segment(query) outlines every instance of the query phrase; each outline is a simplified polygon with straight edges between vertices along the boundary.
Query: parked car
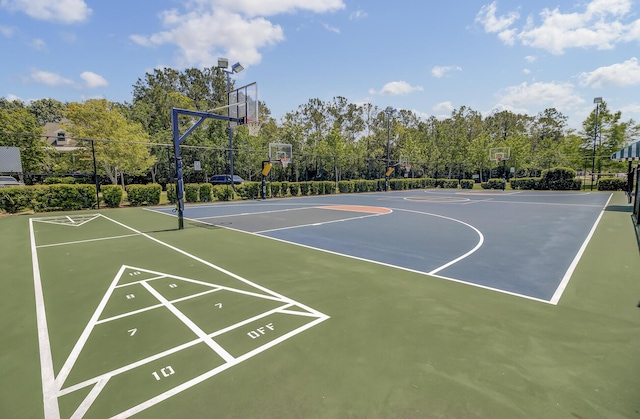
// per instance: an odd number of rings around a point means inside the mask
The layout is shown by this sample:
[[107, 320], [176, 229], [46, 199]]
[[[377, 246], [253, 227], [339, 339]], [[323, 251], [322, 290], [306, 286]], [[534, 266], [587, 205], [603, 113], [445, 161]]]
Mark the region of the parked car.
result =
[[[231, 176], [227, 174], [228, 175], [213, 175], [210, 179], [210, 183], [215, 184], [213, 185], [227, 184], [231, 184]], [[233, 175], [233, 183], [237, 185], [242, 184], [246, 181], [237, 175]]]
[[10, 176], [0, 176], [0, 188], [10, 187], [19, 186], [24, 186], [24, 183], [17, 181], [14, 177]]

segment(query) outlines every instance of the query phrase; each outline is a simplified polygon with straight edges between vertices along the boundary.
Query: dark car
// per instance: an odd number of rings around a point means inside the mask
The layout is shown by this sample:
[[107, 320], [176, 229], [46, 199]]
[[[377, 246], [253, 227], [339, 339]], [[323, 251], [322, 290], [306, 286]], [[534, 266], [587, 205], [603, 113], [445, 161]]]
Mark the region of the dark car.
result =
[[[231, 176], [227, 174], [228, 175], [213, 175], [210, 179], [210, 183], [214, 184], [215, 185], [227, 184], [231, 184]], [[242, 184], [246, 181], [237, 175], [233, 175], [233, 183], [237, 185]]]

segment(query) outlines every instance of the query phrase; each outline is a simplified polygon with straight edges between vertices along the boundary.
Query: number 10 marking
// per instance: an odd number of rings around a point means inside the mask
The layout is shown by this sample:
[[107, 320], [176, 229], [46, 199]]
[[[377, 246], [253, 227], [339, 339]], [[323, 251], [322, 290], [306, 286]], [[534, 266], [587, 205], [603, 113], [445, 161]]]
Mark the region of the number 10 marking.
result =
[[168, 366], [161, 369], [160, 372], [162, 375], [162, 377], [156, 372], [154, 371], [152, 374], [158, 382], [161, 378], [165, 377], [163, 378], [169, 377], [169, 376], [174, 374], [175, 372], [171, 366]]

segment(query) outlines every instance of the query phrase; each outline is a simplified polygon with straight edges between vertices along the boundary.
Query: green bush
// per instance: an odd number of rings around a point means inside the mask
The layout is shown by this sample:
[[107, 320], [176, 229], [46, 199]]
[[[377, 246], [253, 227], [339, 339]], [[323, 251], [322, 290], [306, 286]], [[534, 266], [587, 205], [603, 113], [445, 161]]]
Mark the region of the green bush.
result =
[[309, 182], [310, 186], [310, 191], [308, 192], [312, 195], [319, 195], [323, 194], [324, 190], [323, 187], [322, 182], [316, 181], [311, 181], [313, 182]]
[[176, 185], [172, 183], [166, 185], [166, 192], [168, 201], [172, 204], [176, 204], [177, 200], [177, 198]]
[[598, 185], [597, 189], [600, 191], [627, 191], [628, 183], [626, 179], [616, 178], [602, 178], [598, 181]]
[[355, 190], [355, 183], [352, 181], [343, 180], [338, 182], [338, 189], [340, 193], [353, 193]]
[[235, 195], [233, 189], [228, 185], [213, 185], [213, 194], [216, 200], [223, 201], [229, 201], [235, 199]]
[[491, 179], [490, 179], [486, 182], [481, 183], [481, 187], [484, 189], [497, 189], [501, 190], [506, 187], [506, 185], [502, 178], [493, 178]]
[[160, 201], [160, 196], [162, 188], [159, 184], [137, 185], [127, 185], [125, 189], [130, 206], [153, 205], [158, 205]]
[[184, 185], [184, 199], [186, 203], [195, 203], [199, 201], [199, 194], [200, 188], [199, 184], [198, 184], [189, 183]]
[[295, 182], [291, 182], [293, 183], [289, 183], [289, 192], [291, 196], [298, 196], [300, 189], [300, 184]]
[[271, 190], [271, 196], [276, 197], [282, 196], [281, 195], [281, 183], [279, 182], [270, 182]]
[[459, 185], [459, 181], [456, 179], [438, 179], [437, 184], [438, 187], [442, 188], [453, 189], [457, 189]]
[[538, 185], [540, 181], [540, 178], [520, 178], [516, 179], [511, 179], [510, 182], [511, 189], [522, 190], [533, 190], [538, 189]]
[[539, 187], [540, 189], [559, 190], [571, 190], [575, 188], [575, 183], [576, 171], [570, 168], [558, 167], [543, 171]]
[[10, 213], [16, 213], [27, 208], [30, 200], [30, 188], [19, 187], [0, 188], [0, 210]]
[[246, 198], [249, 199], [257, 199], [261, 197], [261, 193], [262, 183], [260, 182], [247, 182], [244, 184], [246, 191]]
[[336, 192], [336, 187], [335, 182], [331, 181], [323, 181], [322, 184], [323, 194], [335, 194]]
[[300, 185], [300, 191], [302, 196], [307, 196], [309, 193], [311, 188], [309, 182], [301, 182]]
[[462, 189], [473, 189], [473, 187], [475, 183], [473, 180], [467, 179], [463, 179], [460, 181], [460, 185]]
[[213, 185], [209, 183], [204, 183], [199, 185], [199, 201], [202, 202], [211, 202], [213, 199], [212, 190], [213, 192]]
[[289, 190], [289, 182], [285, 181], [282, 181], [280, 186], [281, 186], [280, 190], [281, 196], [286, 197]]
[[43, 184], [47, 185], [56, 184], [75, 184], [75, 180], [73, 177], [69, 176], [67, 177], [49, 177], [45, 179], [44, 178]]
[[40, 185], [29, 188], [29, 200], [27, 207], [32, 209], [37, 212], [68, 210], [76, 210], [89, 208], [93, 208], [97, 203], [94, 185], [77, 185], [56, 184], [52, 185]]
[[123, 192], [122, 188], [118, 185], [102, 185], [100, 188], [105, 205], [110, 208], [115, 208], [119, 207], [122, 201], [123, 196]]

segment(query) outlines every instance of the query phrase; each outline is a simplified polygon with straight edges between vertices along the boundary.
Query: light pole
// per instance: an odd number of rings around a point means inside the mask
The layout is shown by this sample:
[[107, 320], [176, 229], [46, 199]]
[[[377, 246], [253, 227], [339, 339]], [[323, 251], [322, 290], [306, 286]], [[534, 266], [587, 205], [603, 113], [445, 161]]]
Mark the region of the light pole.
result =
[[596, 106], [596, 116], [594, 130], [593, 148], [592, 161], [592, 165], [591, 184], [590, 188], [592, 192], [593, 190], [594, 180], [595, 166], [596, 144], [597, 138], [598, 124], [599, 108], [599, 104], [602, 103], [602, 97], [597, 97], [593, 99]]
[[[239, 62], [236, 63], [231, 66], [231, 70], [228, 70], [229, 63], [227, 58], [218, 58], [218, 68], [225, 73], [227, 85], [227, 101], [229, 98], [229, 94], [231, 91], [231, 82], [230, 75], [241, 72], [244, 68]], [[233, 133], [231, 123], [231, 121], [228, 122], [229, 148], [229, 162], [230, 180], [232, 189], [235, 190], [234, 177], [233, 143]], [[231, 114], [231, 108], [227, 107], [229, 117]], [[226, 104], [230, 106], [230, 103]]]
[[387, 115], [387, 149], [386, 160], [385, 183], [385, 191], [389, 191], [389, 180], [390, 158], [390, 120], [392, 116], [397, 110], [389, 106], [384, 111]]

